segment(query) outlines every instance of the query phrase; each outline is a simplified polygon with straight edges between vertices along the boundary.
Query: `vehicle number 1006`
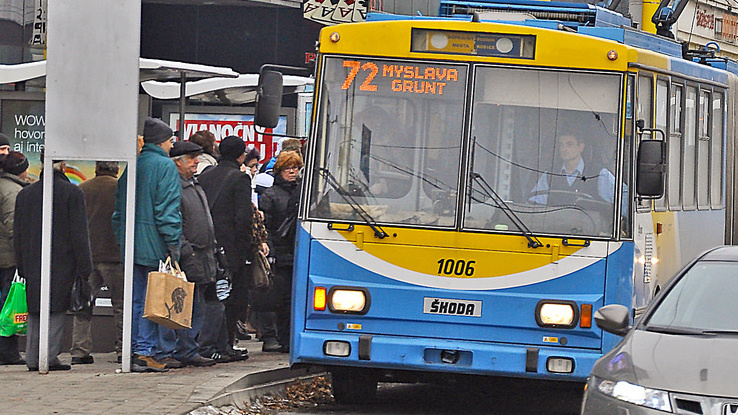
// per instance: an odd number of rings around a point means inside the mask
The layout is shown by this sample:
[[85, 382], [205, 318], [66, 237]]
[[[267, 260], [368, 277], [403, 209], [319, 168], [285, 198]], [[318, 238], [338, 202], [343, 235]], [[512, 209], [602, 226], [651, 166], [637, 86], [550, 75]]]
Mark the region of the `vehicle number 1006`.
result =
[[458, 275], [473, 276], [475, 271], [474, 264], [477, 262], [474, 260], [470, 260], [466, 261], [462, 259], [458, 260], [450, 259], [439, 259], [437, 262], [439, 266], [438, 269], [438, 274], [449, 275]]

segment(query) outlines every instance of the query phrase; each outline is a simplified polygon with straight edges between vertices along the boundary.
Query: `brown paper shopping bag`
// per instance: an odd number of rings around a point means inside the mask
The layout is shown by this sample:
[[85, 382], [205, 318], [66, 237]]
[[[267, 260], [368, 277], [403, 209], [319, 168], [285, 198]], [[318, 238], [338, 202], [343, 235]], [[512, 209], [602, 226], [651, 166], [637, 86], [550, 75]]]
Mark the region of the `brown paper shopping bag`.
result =
[[148, 280], [144, 312], [143, 317], [171, 329], [186, 329], [191, 328], [191, 324], [194, 289], [194, 284], [167, 272], [152, 271], [148, 275]]

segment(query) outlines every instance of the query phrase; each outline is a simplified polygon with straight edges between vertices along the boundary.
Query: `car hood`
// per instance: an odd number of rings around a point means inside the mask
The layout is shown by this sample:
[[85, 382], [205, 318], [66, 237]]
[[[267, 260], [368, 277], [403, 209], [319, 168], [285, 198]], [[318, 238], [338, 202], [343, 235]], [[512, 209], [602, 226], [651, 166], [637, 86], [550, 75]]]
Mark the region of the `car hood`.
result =
[[727, 397], [738, 397], [738, 377], [735, 372], [738, 365], [738, 336], [732, 335], [702, 336], [661, 334], [638, 329], [630, 332], [620, 345], [597, 362], [592, 373], [601, 378], [612, 380], [621, 380], [647, 387], [668, 391]]

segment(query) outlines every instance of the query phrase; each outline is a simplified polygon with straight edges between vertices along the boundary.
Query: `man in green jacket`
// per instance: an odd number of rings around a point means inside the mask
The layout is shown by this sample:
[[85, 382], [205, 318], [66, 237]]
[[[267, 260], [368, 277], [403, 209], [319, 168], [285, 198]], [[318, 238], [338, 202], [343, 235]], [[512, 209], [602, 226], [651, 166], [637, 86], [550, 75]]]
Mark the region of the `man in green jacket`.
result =
[[[134, 250], [132, 335], [133, 371], [165, 371], [167, 367], [166, 362], [161, 362], [155, 358], [159, 341], [159, 325], [143, 317], [149, 272], [158, 270], [159, 261], [165, 261], [168, 256], [178, 261], [182, 224], [180, 209], [181, 189], [177, 168], [168, 155], [172, 145], [173, 131], [160, 119], [146, 118], [143, 135], [144, 145], [137, 159]], [[127, 169], [119, 180], [116, 198], [116, 207], [113, 216], [113, 226], [119, 244], [123, 249], [125, 241], [125, 220]]]

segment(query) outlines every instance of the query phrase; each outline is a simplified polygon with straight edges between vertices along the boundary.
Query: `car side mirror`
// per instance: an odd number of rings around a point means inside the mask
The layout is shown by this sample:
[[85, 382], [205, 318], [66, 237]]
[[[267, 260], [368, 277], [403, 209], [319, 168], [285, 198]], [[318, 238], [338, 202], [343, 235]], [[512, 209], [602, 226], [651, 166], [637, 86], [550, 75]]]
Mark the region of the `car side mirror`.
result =
[[602, 307], [595, 312], [594, 317], [596, 325], [601, 329], [607, 332], [620, 336], [624, 336], [630, 330], [630, 312], [628, 308], [622, 305], [617, 304], [613, 304]]
[[662, 140], [644, 140], [640, 142], [638, 149], [636, 181], [636, 191], [639, 196], [643, 198], [659, 198], [664, 195], [666, 163], [666, 143]]
[[255, 124], [262, 127], [269, 128], [273, 128], [277, 126], [281, 110], [283, 87], [283, 76], [281, 72], [267, 69], [263, 69], [260, 73], [258, 81], [255, 114]]

